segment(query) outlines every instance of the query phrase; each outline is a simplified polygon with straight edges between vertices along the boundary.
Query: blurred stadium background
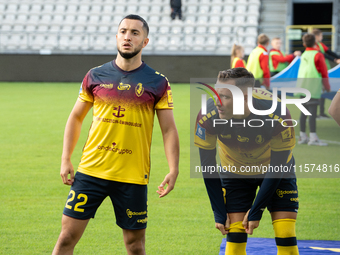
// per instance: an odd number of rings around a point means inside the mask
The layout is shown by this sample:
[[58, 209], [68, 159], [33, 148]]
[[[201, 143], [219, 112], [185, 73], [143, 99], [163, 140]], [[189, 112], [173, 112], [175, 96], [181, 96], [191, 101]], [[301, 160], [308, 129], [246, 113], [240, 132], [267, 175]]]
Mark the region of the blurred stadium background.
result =
[[115, 37], [118, 23], [127, 14], [139, 14], [148, 21], [150, 28], [150, 43], [144, 50], [145, 59], [152, 66], [158, 66], [159, 71], [166, 74], [172, 82], [189, 82], [190, 77], [216, 77], [216, 70], [228, 68], [231, 48], [234, 42], [244, 46], [247, 56], [256, 45], [257, 34], [265, 33], [271, 38], [278, 36], [283, 39], [285, 52], [289, 52], [301, 48], [301, 35], [314, 27], [321, 28], [324, 32], [324, 43], [338, 53], [340, 41], [339, 37], [340, 21], [338, 17], [340, 7], [339, 0], [182, 0], [183, 21], [170, 21], [170, 0], [128, 0], [124, 1], [112, 0], [0, 0], [0, 51], [2, 60], [0, 64], [0, 81], [80, 81], [87, 69], [112, 59], [117, 52]]

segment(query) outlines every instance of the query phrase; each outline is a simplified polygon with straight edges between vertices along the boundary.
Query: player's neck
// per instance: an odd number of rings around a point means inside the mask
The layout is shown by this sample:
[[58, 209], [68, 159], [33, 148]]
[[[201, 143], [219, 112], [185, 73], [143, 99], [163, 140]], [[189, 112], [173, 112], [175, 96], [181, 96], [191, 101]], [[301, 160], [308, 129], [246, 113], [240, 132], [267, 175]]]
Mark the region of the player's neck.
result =
[[131, 71], [137, 69], [142, 63], [141, 56], [142, 55], [138, 54], [134, 57], [130, 59], [126, 59], [121, 56], [119, 55], [121, 54], [117, 54], [117, 57], [115, 61], [116, 65], [121, 69], [125, 71]]
[[244, 112], [244, 114], [242, 115], [235, 115], [234, 114], [233, 119], [244, 119], [248, 118], [251, 113], [248, 107], [245, 107]]

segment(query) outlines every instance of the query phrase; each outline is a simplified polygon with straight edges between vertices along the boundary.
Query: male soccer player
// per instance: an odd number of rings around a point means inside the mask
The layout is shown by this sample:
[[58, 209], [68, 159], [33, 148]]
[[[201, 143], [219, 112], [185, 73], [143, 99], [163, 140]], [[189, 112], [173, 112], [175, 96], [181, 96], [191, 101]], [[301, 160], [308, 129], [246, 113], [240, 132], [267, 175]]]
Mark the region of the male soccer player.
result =
[[[327, 68], [323, 54], [314, 47], [315, 43], [315, 35], [307, 33], [302, 38], [303, 44], [306, 48], [304, 52], [301, 56], [301, 62], [299, 67], [298, 76], [297, 87], [304, 88], [309, 90], [311, 94], [311, 98], [308, 102], [304, 104], [305, 106], [311, 114], [309, 117], [309, 139], [306, 132], [306, 122], [307, 116], [301, 112], [300, 117], [300, 135], [298, 143], [300, 144], [304, 144], [320, 146], [327, 146], [328, 144], [320, 140], [316, 132], [316, 127], [317, 107], [319, 104], [322, 93], [323, 90], [329, 92], [330, 90], [330, 85], [328, 77], [328, 73]], [[297, 93], [294, 95], [303, 97], [306, 96], [302, 93]]]
[[[124, 242], [128, 254], [145, 254], [145, 232], [147, 220], [147, 185], [150, 173], [150, 149], [155, 109], [157, 114], [163, 137], [166, 157], [168, 161], [170, 171], [158, 188], [159, 197], [165, 197], [174, 187], [178, 173], [179, 149], [179, 141], [173, 115], [173, 105], [171, 89], [166, 77], [148, 66], [141, 59], [142, 50], [148, 43], [148, 26], [144, 19], [137, 15], [127, 15], [120, 23], [116, 34], [118, 54], [115, 60], [90, 70], [84, 78], [78, 99], [70, 115], [65, 130], [61, 169], [61, 176], [64, 184], [72, 185], [64, 210], [62, 220], [62, 231], [52, 254], [72, 254], [75, 246], [81, 237], [90, 218], [94, 217], [97, 209], [105, 198], [109, 196], [113, 203], [117, 225], [123, 229]], [[70, 158], [79, 136], [83, 120], [93, 106], [93, 120], [78, 169], [75, 177]]]
[[281, 51], [281, 39], [278, 37], [274, 37], [271, 42], [272, 48], [269, 53], [269, 63], [270, 75], [273, 76], [285, 69], [288, 65], [295, 57], [295, 56], [299, 56], [301, 55], [301, 51], [295, 51], [293, 54], [285, 55], [285, 53]]
[[340, 89], [339, 89], [332, 101], [330, 106], [328, 110], [329, 113], [332, 117], [337, 123], [340, 127]]
[[[321, 52], [324, 55], [327, 68], [327, 70], [331, 69], [331, 65], [330, 65], [329, 61], [332, 61], [337, 64], [340, 64], [340, 57], [336, 53], [332, 51], [322, 42], [323, 38], [323, 34], [321, 30], [317, 29], [313, 29], [312, 33], [314, 34], [316, 43], [315, 48]], [[320, 109], [320, 114], [316, 117], [322, 119], [326, 119], [331, 118], [326, 114], [325, 113], [325, 98], [321, 97], [319, 101]]]
[[264, 34], [260, 34], [257, 39], [258, 46], [251, 52], [248, 58], [247, 63], [247, 67], [246, 65], [247, 70], [253, 74], [256, 80], [255, 87], [261, 87], [261, 83], [262, 84], [268, 89], [270, 88], [270, 80], [269, 61], [267, 49], [269, 44], [269, 38], [268, 36]]
[[[233, 111], [233, 96], [229, 88], [220, 88], [216, 89], [221, 101], [217, 99], [215, 105], [212, 99], [207, 101], [207, 115], [198, 114], [195, 135], [195, 144], [199, 149], [202, 167], [216, 166], [216, 141], [219, 145], [218, 150], [221, 162], [219, 175], [211, 172], [204, 173], [204, 179], [208, 194], [214, 214], [217, 229], [223, 234], [227, 234], [226, 255], [245, 255], [246, 251], [247, 234], [252, 234], [254, 229], [258, 227], [264, 210], [267, 207], [271, 214], [277, 247], [279, 255], [294, 255], [298, 253], [295, 230], [295, 224], [298, 207], [298, 194], [295, 174], [293, 170], [295, 163], [292, 150], [295, 145], [295, 134], [288, 109], [285, 116], [281, 114], [281, 103], [278, 102], [277, 108], [273, 113], [266, 115], [256, 115], [250, 111], [247, 102], [249, 96], [251, 98], [254, 108], [258, 110], [266, 110], [271, 108], [273, 95], [264, 89], [254, 88], [254, 76], [244, 68], [235, 68], [219, 72], [217, 83], [224, 84], [241, 89], [244, 95], [244, 115], [235, 115]], [[248, 88], [253, 88], [252, 94], [248, 94]], [[256, 191], [259, 186], [260, 188], [256, 196]]]

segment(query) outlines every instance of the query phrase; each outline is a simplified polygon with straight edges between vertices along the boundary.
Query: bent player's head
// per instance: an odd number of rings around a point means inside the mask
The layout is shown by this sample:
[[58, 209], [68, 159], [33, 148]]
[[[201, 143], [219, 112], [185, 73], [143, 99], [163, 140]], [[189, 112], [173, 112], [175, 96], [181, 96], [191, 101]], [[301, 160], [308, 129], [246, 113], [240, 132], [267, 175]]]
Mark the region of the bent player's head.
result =
[[308, 33], [306, 34], [302, 37], [303, 45], [306, 47], [314, 47], [315, 45], [316, 39], [315, 41], [315, 36], [312, 34]]
[[272, 48], [276, 50], [280, 50], [281, 48], [281, 39], [278, 37], [274, 37], [276, 38], [273, 38], [271, 42]]
[[323, 34], [321, 30], [317, 29], [313, 29], [312, 33], [315, 37], [316, 42], [322, 42], [323, 38]]
[[269, 43], [269, 39], [270, 40], [268, 36], [262, 33], [262, 34], [259, 35], [257, 39], [258, 44], [259, 44], [265, 47], [268, 47]]
[[147, 22], [141, 17], [137, 15], [131, 14], [123, 18], [118, 27], [118, 31], [116, 35], [117, 43], [117, 49], [119, 53], [122, 57], [126, 59], [130, 59], [137, 55], [137, 54], [141, 54], [141, 50], [146, 46], [149, 40], [148, 38], [149, 28]]
[[249, 72], [244, 68], [232, 68], [224, 71], [220, 71], [218, 75], [217, 83], [221, 84], [225, 84], [232, 85], [236, 86], [242, 90], [244, 97], [245, 110], [245, 115], [235, 115], [233, 113], [233, 94], [229, 89], [225, 88], [217, 88], [216, 90], [220, 97], [222, 102], [222, 106], [219, 101], [220, 100], [216, 100], [216, 106], [218, 110], [220, 119], [229, 119], [233, 118], [240, 119], [247, 117], [249, 111], [247, 105], [248, 91], [248, 87], [254, 87], [255, 80], [253, 74]]

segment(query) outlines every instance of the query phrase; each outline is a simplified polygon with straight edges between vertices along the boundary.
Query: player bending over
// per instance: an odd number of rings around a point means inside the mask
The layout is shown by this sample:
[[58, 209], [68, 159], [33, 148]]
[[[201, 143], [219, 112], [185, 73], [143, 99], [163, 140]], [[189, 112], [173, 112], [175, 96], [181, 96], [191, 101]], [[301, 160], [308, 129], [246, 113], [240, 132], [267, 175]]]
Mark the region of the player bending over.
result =
[[[281, 113], [281, 103], [278, 102], [277, 109], [271, 114], [262, 116], [251, 113], [247, 104], [247, 98], [252, 97], [253, 107], [258, 110], [265, 110], [271, 108], [272, 102], [272, 94], [264, 89], [254, 88], [254, 75], [243, 68], [235, 68], [219, 72], [217, 83], [236, 86], [242, 90], [244, 95], [244, 106], [245, 110], [243, 115], [233, 115], [233, 98], [230, 90], [226, 88], [220, 88], [216, 89], [222, 103], [217, 100], [216, 106], [211, 98], [207, 101], [207, 115], [198, 114], [195, 135], [195, 145], [199, 147], [200, 158], [202, 167], [207, 166], [216, 166], [216, 141], [218, 145], [218, 150], [221, 163], [221, 167], [230, 171], [222, 171], [218, 174], [204, 173], [204, 180], [214, 214], [217, 229], [223, 234], [227, 234], [226, 255], [242, 255], [246, 253], [247, 234], [252, 234], [254, 229], [258, 227], [264, 210], [267, 207], [271, 215], [279, 255], [297, 255], [298, 251], [295, 230], [295, 225], [298, 208], [298, 195], [295, 172], [274, 171], [263, 173], [243, 171], [255, 166], [263, 170], [263, 166], [279, 169], [293, 169], [295, 163], [292, 151], [295, 145], [295, 133], [291, 121], [284, 121], [292, 118], [288, 110], [284, 117]], [[229, 121], [224, 124], [217, 124], [221, 118]], [[251, 96], [247, 92], [248, 87], [253, 88]], [[260, 188], [256, 196], [256, 191], [259, 186]]]

